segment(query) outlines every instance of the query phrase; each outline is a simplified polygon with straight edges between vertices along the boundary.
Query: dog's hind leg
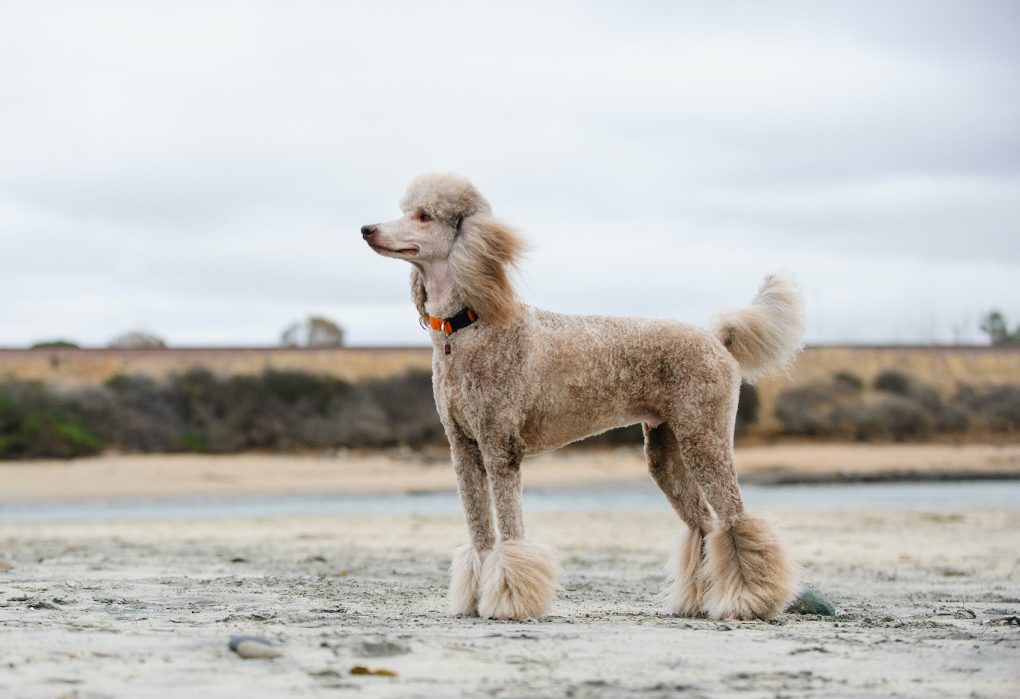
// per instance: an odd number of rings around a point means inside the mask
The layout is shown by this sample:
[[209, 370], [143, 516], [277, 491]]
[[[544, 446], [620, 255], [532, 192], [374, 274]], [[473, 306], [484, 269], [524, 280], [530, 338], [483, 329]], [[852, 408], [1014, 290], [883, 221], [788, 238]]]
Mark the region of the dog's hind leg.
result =
[[705, 538], [705, 562], [702, 568], [703, 594], [703, 610], [711, 618], [735, 618], [739, 619], [770, 618], [782, 611], [794, 595], [796, 586], [796, 569], [771, 525], [766, 520], [745, 514], [734, 466], [731, 440], [704, 426], [699, 432], [690, 430], [679, 436], [680, 450], [684, 463], [697, 479], [717, 518], [714, 528]]
[[559, 568], [554, 551], [548, 546], [526, 541], [524, 537], [522, 491], [520, 467], [524, 449], [517, 440], [510, 438], [503, 442], [504, 448], [483, 450], [497, 516], [500, 538], [483, 562], [478, 613], [485, 618], [518, 620], [541, 617], [548, 609], [557, 587], [556, 580]]
[[704, 536], [712, 527], [712, 514], [703, 496], [698, 482], [683, 464], [675, 435], [669, 425], [664, 423], [656, 427], [643, 426], [645, 441], [645, 454], [651, 475], [687, 528], [670, 558], [667, 568], [669, 578], [668, 597], [668, 609], [671, 614], [690, 617], [703, 615], [703, 593], [701, 575], [703, 556]]
[[487, 479], [481, 454], [476, 443], [458, 432], [448, 431], [454, 467], [458, 482], [458, 489], [465, 515], [471, 543], [459, 547], [454, 551], [450, 572], [450, 581], [448, 597], [450, 610], [454, 615], [473, 616], [478, 613], [478, 600], [483, 562], [490, 552], [495, 542], [492, 512]]

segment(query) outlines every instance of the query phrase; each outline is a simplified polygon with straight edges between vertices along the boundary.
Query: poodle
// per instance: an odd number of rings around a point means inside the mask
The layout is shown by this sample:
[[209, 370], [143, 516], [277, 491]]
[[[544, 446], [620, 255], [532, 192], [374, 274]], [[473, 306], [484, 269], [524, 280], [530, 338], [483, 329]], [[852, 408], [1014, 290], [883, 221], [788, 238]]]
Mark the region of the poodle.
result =
[[642, 422], [649, 472], [687, 528], [669, 564], [669, 611], [675, 615], [741, 619], [770, 618], [783, 610], [796, 591], [795, 566], [768, 521], [745, 513], [733, 463], [733, 437], [740, 380], [752, 381], [787, 365], [800, 349], [804, 323], [801, 296], [792, 282], [778, 275], [767, 276], [750, 306], [722, 314], [712, 332], [674, 321], [557, 314], [522, 304], [509, 277], [524, 247], [515, 230], [493, 216], [489, 203], [465, 177], [439, 172], [416, 177], [401, 200], [402, 218], [361, 227], [363, 239], [379, 255], [411, 262], [411, 296], [433, 343], [433, 383], [436, 406], [448, 438], [471, 543], [454, 551], [449, 589], [451, 613], [511, 621], [544, 616], [557, 590], [558, 563], [553, 549], [526, 539], [522, 510], [521, 459], [618, 427]]

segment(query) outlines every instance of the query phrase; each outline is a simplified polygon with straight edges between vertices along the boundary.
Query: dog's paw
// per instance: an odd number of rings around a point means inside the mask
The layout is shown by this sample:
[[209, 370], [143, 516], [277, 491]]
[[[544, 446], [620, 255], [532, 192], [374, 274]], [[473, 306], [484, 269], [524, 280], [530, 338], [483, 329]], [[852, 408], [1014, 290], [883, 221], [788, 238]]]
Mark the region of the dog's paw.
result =
[[448, 593], [449, 611], [456, 616], [475, 616], [478, 612], [479, 587], [481, 578], [483, 561], [489, 551], [479, 552], [472, 544], [466, 544], [454, 550], [450, 570], [450, 581]]
[[556, 580], [560, 568], [554, 550], [545, 545], [518, 540], [498, 542], [482, 564], [480, 595], [477, 608], [479, 616], [490, 619], [518, 620], [542, 617], [550, 606], [558, 586]]
[[704, 617], [703, 605], [704, 587], [701, 577], [702, 573], [704, 537], [700, 531], [688, 530], [682, 537], [671, 554], [667, 567], [668, 582], [667, 595], [667, 609], [670, 614], [685, 617]]
[[706, 559], [702, 571], [704, 610], [710, 617], [718, 619], [768, 619], [783, 611], [795, 594], [797, 571], [770, 524], [762, 519], [741, 514], [729, 527], [719, 527], [706, 536]]

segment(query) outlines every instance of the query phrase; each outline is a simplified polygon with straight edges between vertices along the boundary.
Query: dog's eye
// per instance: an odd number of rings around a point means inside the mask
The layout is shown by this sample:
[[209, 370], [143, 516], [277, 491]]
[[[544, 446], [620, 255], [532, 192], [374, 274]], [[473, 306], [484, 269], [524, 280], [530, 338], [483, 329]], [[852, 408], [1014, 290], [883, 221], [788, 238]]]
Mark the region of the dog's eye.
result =
[[431, 221], [433, 217], [429, 213], [425, 211], [420, 211], [418, 217], [421, 222], [427, 222]]

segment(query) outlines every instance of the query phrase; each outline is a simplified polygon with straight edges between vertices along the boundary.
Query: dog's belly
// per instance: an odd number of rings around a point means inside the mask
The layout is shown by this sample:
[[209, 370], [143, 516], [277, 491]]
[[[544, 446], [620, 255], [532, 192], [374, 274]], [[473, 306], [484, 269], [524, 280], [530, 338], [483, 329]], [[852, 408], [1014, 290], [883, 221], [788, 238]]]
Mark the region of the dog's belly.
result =
[[644, 422], [653, 428], [660, 425], [664, 420], [652, 410], [640, 408], [630, 410], [621, 410], [594, 416], [587, 410], [566, 410], [546, 419], [537, 417], [527, 420], [521, 435], [526, 447], [526, 453], [530, 455], [553, 450], [588, 437], [600, 434], [608, 430]]

